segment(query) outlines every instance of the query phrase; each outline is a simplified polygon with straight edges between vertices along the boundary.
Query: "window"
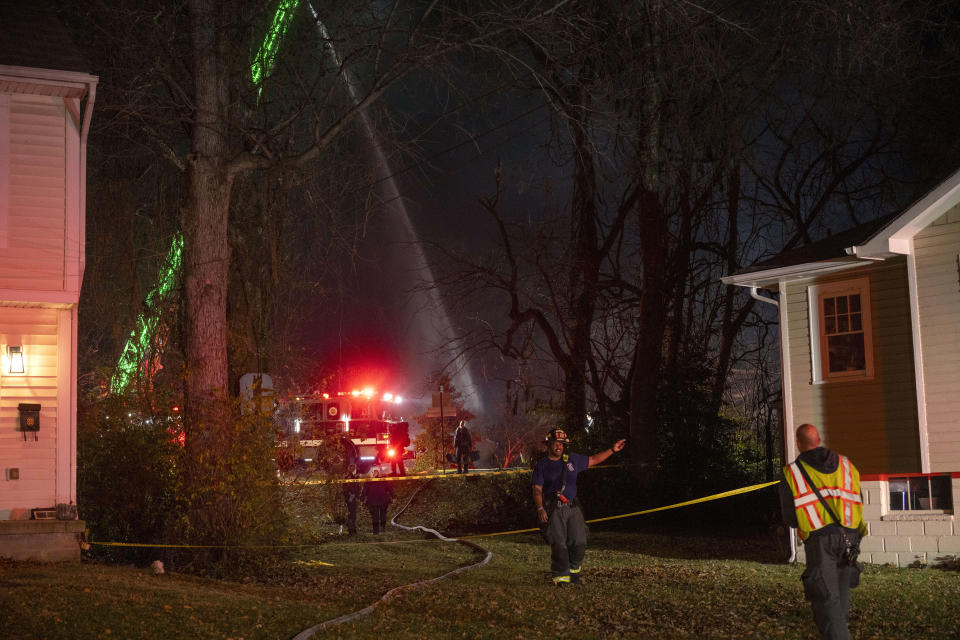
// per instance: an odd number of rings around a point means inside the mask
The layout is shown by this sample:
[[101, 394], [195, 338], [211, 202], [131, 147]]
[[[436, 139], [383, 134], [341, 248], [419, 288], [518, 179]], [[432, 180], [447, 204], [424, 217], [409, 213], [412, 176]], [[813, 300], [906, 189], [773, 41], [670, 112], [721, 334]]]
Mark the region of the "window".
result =
[[873, 361], [870, 313], [869, 282], [868, 277], [859, 279], [810, 287], [809, 298], [811, 313], [811, 348], [813, 364], [813, 382], [849, 379], [873, 378]]
[[952, 510], [951, 480], [949, 475], [932, 475], [927, 476], [893, 477], [889, 478], [890, 511], [935, 510]]

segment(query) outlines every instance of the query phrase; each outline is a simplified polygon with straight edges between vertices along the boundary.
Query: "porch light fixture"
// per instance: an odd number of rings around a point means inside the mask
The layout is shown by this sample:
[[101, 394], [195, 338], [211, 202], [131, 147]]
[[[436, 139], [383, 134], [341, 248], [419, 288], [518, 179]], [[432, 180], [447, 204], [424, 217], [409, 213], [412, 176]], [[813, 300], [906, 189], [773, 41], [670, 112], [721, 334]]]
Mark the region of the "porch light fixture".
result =
[[13, 374], [20, 374], [24, 373], [24, 366], [23, 355], [21, 346], [8, 346], [8, 373]]

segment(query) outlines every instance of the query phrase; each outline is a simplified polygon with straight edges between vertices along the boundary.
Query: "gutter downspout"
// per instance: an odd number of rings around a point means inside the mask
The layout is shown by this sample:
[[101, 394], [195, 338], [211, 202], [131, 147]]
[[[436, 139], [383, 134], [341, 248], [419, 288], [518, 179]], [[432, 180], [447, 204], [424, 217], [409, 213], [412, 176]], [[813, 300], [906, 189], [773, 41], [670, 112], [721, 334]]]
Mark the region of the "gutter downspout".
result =
[[[790, 556], [787, 561], [789, 565], [795, 562], [797, 553], [795, 528], [790, 527], [789, 530]], [[750, 294], [755, 300], [773, 305], [779, 309], [779, 302], [772, 298], [760, 295], [757, 286], [750, 286]]]
[[[88, 95], [84, 111], [80, 137], [80, 228], [82, 240], [85, 246], [85, 223], [86, 201], [87, 146], [93, 109], [95, 101], [97, 80], [88, 82]], [[79, 276], [81, 287], [85, 269], [85, 249], [80, 256], [80, 271]]]
[[70, 476], [72, 485], [70, 493], [73, 503], [77, 505], [77, 434], [78, 374], [77, 370], [79, 293], [81, 289], [85, 270], [85, 237], [87, 154], [87, 145], [96, 93], [98, 77], [87, 82], [88, 92], [80, 133], [80, 156], [79, 212], [80, 216], [79, 231], [80, 239], [78, 289], [78, 302], [71, 311], [71, 338], [72, 362], [70, 378], [70, 413], [72, 425], [70, 432], [70, 452], [72, 467]]
[[774, 305], [775, 307], [779, 308], [779, 302], [772, 298], [761, 296], [758, 292], [758, 286], [751, 286], [749, 290], [751, 297], [759, 301]]

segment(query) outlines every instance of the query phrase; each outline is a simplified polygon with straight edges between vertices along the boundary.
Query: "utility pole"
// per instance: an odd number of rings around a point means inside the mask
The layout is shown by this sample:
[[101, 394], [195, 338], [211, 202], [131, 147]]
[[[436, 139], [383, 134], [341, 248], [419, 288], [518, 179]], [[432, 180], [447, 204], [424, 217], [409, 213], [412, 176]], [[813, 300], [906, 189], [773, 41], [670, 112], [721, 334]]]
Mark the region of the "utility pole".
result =
[[442, 473], [445, 476], [445, 445], [444, 426], [443, 403], [443, 386], [442, 383], [439, 387], [440, 413], [440, 437], [439, 441], [440, 447], [440, 462]]

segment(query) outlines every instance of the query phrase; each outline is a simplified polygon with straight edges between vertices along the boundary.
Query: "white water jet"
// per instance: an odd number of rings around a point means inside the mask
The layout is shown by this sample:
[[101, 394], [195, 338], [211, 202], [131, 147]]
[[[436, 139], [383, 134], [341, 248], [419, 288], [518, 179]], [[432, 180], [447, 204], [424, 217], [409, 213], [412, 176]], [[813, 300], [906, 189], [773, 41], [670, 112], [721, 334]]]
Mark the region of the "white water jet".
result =
[[[418, 276], [428, 286], [416, 288], [413, 292], [413, 310], [410, 323], [419, 329], [419, 338], [424, 347], [422, 355], [441, 354], [444, 364], [453, 363], [446, 370], [465, 401], [473, 407], [475, 413], [479, 413], [481, 399], [445, 305], [442, 300], [431, 269], [394, 178], [390, 164], [381, 146], [375, 129], [366, 111], [361, 109], [358, 116], [376, 157], [377, 182], [381, 185], [383, 205], [396, 215], [388, 216], [401, 236], [400, 242], [411, 249], [410, 260], [414, 277]], [[343, 79], [344, 85], [355, 105], [360, 101], [356, 80], [342, 62], [325, 27], [312, 3], [307, 2], [330, 55]], [[427, 329], [435, 332], [432, 340]]]

